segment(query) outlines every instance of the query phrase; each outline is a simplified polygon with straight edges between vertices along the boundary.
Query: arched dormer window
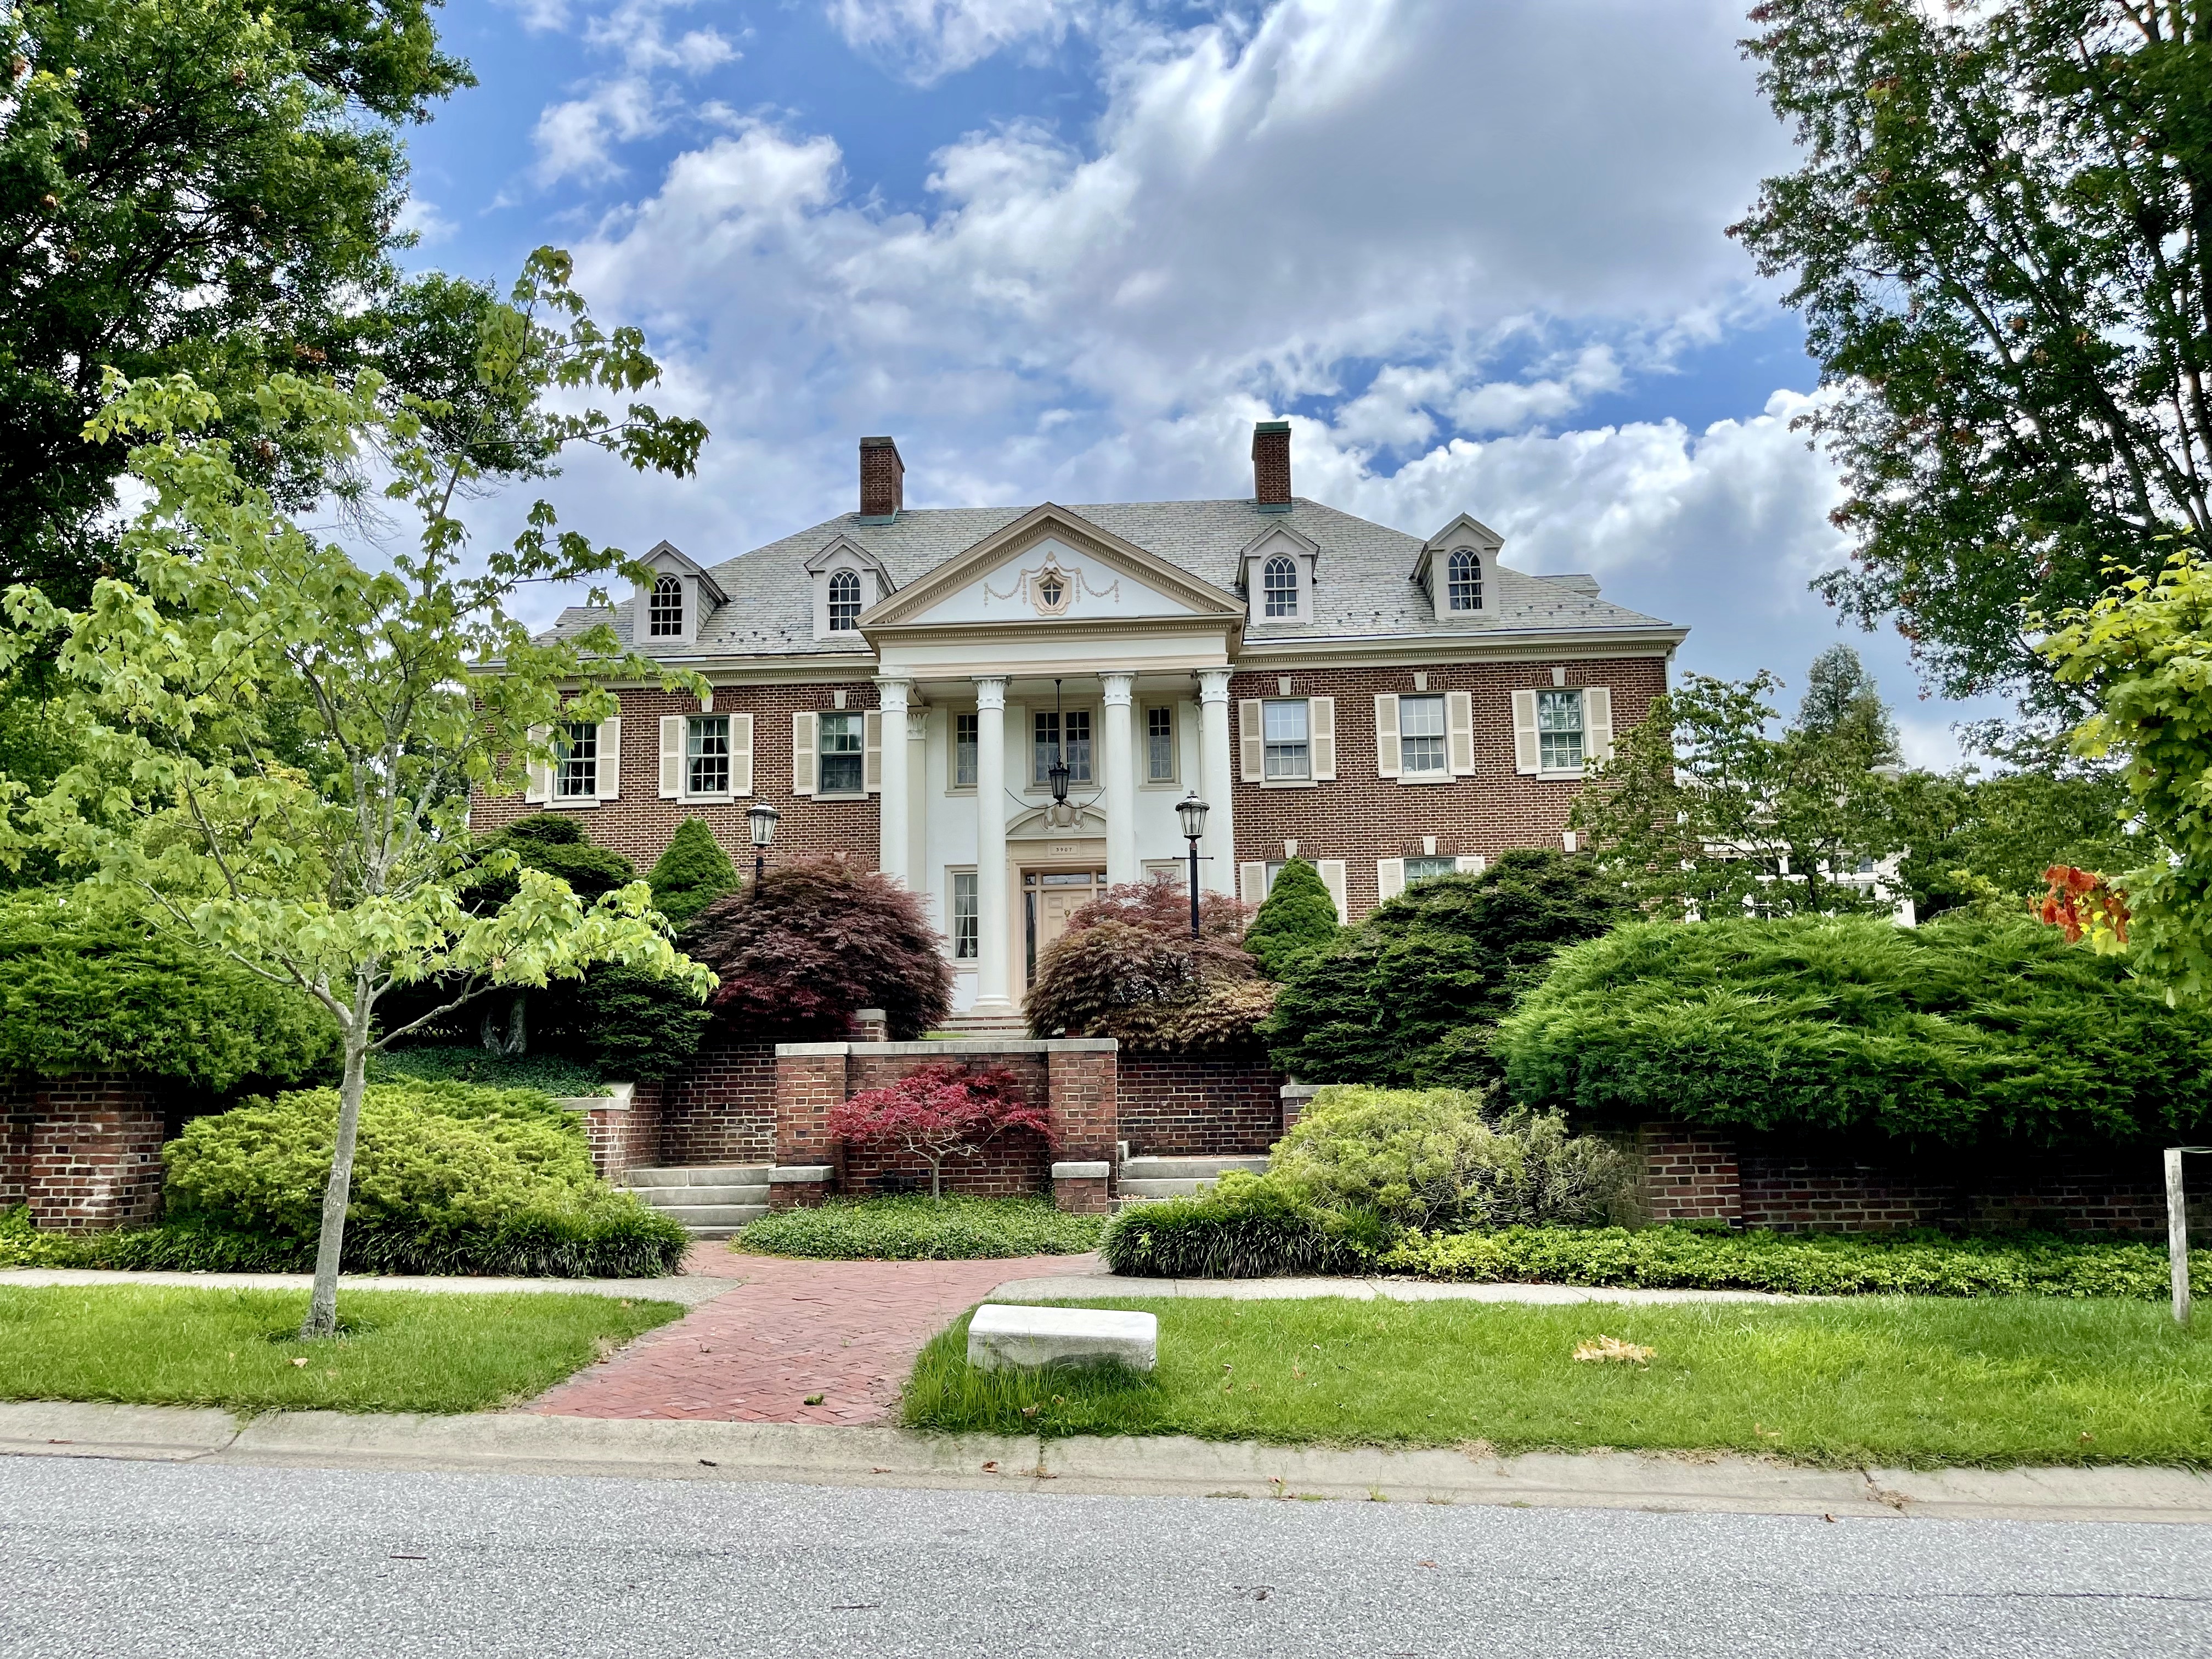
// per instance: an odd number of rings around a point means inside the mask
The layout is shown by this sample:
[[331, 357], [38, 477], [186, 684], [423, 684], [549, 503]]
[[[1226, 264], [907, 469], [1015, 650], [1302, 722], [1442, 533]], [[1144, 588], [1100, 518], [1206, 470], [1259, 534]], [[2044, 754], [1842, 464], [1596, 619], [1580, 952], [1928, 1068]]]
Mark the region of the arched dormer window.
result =
[[684, 631], [683, 582], [680, 578], [672, 574], [661, 574], [654, 580], [649, 600], [648, 634], [650, 637], [681, 637]]
[[1472, 550], [1462, 549], [1451, 553], [1447, 567], [1448, 608], [1454, 611], [1474, 611], [1482, 609], [1482, 574], [1480, 555]]
[[836, 633], [856, 631], [858, 617], [862, 609], [860, 578], [856, 572], [840, 569], [830, 575], [828, 586], [828, 618], [830, 632]]
[[1268, 559], [1263, 568], [1264, 616], [1270, 617], [1296, 617], [1299, 612], [1297, 571], [1294, 562], [1289, 557], [1279, 555]]

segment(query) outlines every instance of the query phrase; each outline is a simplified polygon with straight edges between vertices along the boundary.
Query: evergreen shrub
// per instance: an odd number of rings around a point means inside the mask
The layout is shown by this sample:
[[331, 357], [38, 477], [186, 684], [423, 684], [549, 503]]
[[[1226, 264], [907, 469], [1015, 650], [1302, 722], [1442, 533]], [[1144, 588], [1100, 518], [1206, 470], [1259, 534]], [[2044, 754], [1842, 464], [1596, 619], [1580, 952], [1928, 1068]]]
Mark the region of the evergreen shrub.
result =
[[1295, 857], [1285, 861], [1246, 931], [1243, 943], [1268, 979], [1279, 981], [1297, 963], [1334, 943], [1341, 931], [1334, 902], [1316, 868], [1309, 860]]
[[647, 876], [655, 908], [679, 931], [714, 900], [738, 890], [741, 884], [737, 869], [703, 819], [690, 817], [681, 823]]
[[1959, 914], [1911, 930], [1873, 917], [1637, 924], [1560, 955], [1549, 977], [1500, 1028], [1498, 1042], [1514, 1098], [1586, 1122], [1625, 1124], [1659, 1116], [1725, 1129], [1825, 1135], [1892, 1144], [2127, 1147], [2203, 1137], [2212, 1109], [2212, 1013], [2170, 1006], [2130, 975], [2123, 961], [2075, 946], [2033, 921]]
[[1160, 1278], [1247, 1278], [1304, 1273], [1354, 1273], [1365, 1269], [1381, 1241], [1371, 1228], [1349, 1224], [1314, 1207], [1289, 1183], [1273, 1176], [1231, 1170], [1213, 1189], [1195, 1195], [1126, 1206], [1109, 1220], [1099, 1243], [1102, 1257], [1115, 1274]]

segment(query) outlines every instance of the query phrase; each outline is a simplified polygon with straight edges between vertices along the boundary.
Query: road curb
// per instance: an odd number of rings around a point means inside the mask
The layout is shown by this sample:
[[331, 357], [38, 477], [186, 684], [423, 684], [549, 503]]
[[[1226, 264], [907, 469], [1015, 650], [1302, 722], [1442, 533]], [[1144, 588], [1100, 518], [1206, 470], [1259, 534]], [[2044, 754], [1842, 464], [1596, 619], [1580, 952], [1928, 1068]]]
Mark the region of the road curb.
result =
[[1675, 1456], [1625, 1452], [1496, 1455], [1480, 1445], [1463, 1449], [1295, 1447], [1170, 1437], [1103, 1437], [1042, 1441], [1032, 1437], [933, 1436], [894, 1428], [484, 1413], [444, 1416], [297, 1412], [245, 1417], [216, 1409], [64, 1402], [0, 1402], [0, 1455], [95, 1457], [241, 1466], [444, 1471], [1097, 1495], [1361, 1501], [1793, 1515], [1828, 1518], [1947, 1518], [2212, 1522], [2212, 1479], [2179, 1468], [1826, 1469], [1734, 1455]]

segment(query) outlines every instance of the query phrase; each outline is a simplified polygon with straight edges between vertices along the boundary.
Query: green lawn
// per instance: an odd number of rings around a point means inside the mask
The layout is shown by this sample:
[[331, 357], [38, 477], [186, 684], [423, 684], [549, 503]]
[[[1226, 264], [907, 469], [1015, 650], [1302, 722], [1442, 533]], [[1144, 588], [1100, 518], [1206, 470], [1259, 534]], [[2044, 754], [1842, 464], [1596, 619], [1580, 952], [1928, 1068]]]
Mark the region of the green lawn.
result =
[[[905, 1395], [905, 1421], [919, 1428], [1048, 1434], [1174, 1434], [1283, 1442], [1458, 1445], [1483, 1440], [1502, 1451], [1603, 1447], [1765, 1453], [1815, 1463], [1991, 1464], [2125, 1462], [2212, 1465], [2212, 1334], [2179, 1329], [2160, 1305], [2124, 1300], [1864, 1298], [1791, 1307], [1714, 1304], [1646, 1308], [1368, 1302], [1332, 1297], [1253, 1303], [1196, 1297], [1095, 1303], [1155, 1313], [1160, 1320], [1160, 1368], [1148, 1379], [1121, 1372], [981, 1373], [965, 1365], [965, 1318], [921, 1354]], [[1653, 1348], [1649, 1366], [1575, 1361], [1576, 1346], [1604, 1334]]]
[[316, 1345], [295, 1338], [308, 1301], [307, 1291], [103, 1285], [45, 1288], [0, 1287], [0, 1399], [97, 1401], [259, 1408], [451, 1413], [490, 1409], [536, 1395], [616, 1346], [684, 1313], [677, 1304], [586, 1295], [342, 1291], [338, 1304], [343, 1335]]

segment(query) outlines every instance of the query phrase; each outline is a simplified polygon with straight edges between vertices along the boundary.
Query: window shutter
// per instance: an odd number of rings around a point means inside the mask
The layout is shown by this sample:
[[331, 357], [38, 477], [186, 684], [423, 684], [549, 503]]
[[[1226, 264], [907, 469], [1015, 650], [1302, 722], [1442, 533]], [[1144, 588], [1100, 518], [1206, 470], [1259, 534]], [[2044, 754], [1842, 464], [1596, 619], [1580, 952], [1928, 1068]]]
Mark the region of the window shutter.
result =
[[1613, 725], [1609, 687], [1594, 686], [1583, 690], [1585, 763], [1608, 761], [1612, 756]]
[[1310, 754], [1312, 776], [1316, 781], [1334, 781], [1336, 775], [1334, 697], [1322, 696], [1309, 698]]
[[598, 753], [595, 764], [595, 798], [602, 801], [619, 799], [622, 763], [621, 749], [622, 720], [616, 718], [601, 722], [598, 728]]
[[863, 714], [863, 790], [868, 793], [879, 793], [882, 787], [883, 715], [880, 710], [869, 710]]
[[1523, 775], [1533, 775], [1540, 770], [1540, 747], [1537, 731], [1536, 692], [1533, 689], [1512, 691], [1512, 703], [1516, 771]]
[[1449, 766], [1454, 777], [1472, 775], [1475, 769], [1472, 724], [1472, 695], [1466, 691], [1450, 691], [1446, 694]]
[[1322, 879], [1334, 902], [1339, 925], [1349, 925], [1346, 885], [1346, 861], [1340, 859], [1316, 860], [1316, 866]]
[[793, 714], [793, 793], [794, 796], [807, 797], [815, 794], [817, 768], [817, 718], [813, 712], [798, 712]]
[[1401, 859], [1379, 860], [1376, 866], [1377, 873], [1378, 901], [1387, 901], [1402, 893], [1405, 884], [1405, 860]]
[[[526, 761], [525, 799], [526, 803], [544, 804], [550, 801], [552, 781], [550, 765], [542, 758], [532, 757]], [[533, 746], [542, 746], [549, 741], [549, 728], [542, 726], [530, 727], [526, 735], [528, 743]]]
[[1266, 897], [1266, 872], [1264, 862], [1248, 862], [1238, 865], [1239, 897], [1248, 906], [1257, 907]]
[[1455, 858], [1455, 866], [1456, 873], [1482, 873], [1486, 868], [1486, 858], [1483, 855], [1461, 855]]
[[1374, 698], [1376, 737], [1377, 776], [1385, 779], [1400, 777], [1402, 771], [1402, 763], [1397, 694], [1376, 694]]
[[1264, 770], [1264, 744], [1261, 723], [1261, 703], [1257, 700], [1246, 699], [1238, 702], [1241, 778], [1247, 782], [1262, 781]]
[[659, 726], [659, 798], [664, 799], [681, 799], [684, 790], [686, 717], [678, 715], [660, 717]]
[[748, 714], [730, 714], [730, 776], [731, 793], [735, 796], [750, 796], [753, 792], [753, 716]]

